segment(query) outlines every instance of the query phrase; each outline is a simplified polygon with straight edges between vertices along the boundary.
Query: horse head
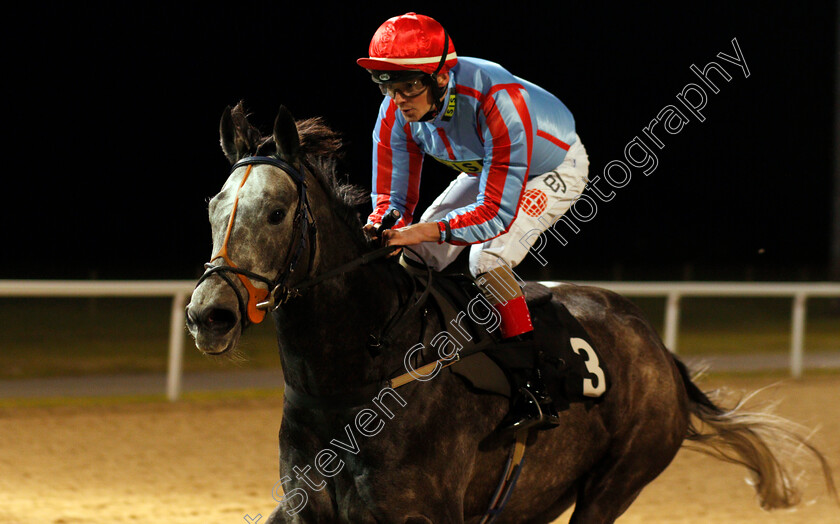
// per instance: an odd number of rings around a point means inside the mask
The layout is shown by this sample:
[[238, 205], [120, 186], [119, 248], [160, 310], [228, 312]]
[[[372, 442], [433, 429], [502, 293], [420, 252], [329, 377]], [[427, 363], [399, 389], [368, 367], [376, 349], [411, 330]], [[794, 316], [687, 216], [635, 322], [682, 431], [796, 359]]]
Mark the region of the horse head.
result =
[[235, 108], [228, 107], [223, 113], [220, 124], [221, 148], [233, 167], [222, 189], [209, 203], [209, 216], [212, 232], [212, 257], [187, 306], [187, 325], [199, 349], [206, 354], [218, 355], [225, 353], [237, 345], [243, 329], [253, 323], [261, 322], [271, 305], [272, 291], [284, 285], [294, 270], [312, 269], [316, 247], [314, 243], [314, 220], [309, 209], [306, 191], [306, 184], [301, 166], [300, 139], [295, 122], [290, 113], [281, 105], [271, 137], [261, 137], [259, 131], [250, 124], [240, 102]]

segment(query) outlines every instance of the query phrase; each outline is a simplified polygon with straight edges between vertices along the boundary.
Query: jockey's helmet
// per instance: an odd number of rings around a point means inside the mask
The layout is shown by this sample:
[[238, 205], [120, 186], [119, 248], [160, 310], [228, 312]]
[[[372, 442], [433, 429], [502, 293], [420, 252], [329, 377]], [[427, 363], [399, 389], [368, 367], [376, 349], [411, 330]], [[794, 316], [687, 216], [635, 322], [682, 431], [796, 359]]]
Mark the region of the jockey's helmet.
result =
[[410, 89], [413, 82], [417, 87], [417, 94], [423, 91], [416, 80], [420, 80], [423, 86], [430, 87], [435, 103], [435, 114], [440, 107], [440, 99], [445, 91], [439, 88], [435, 79], [436, 74], [447, 71], [457, 63], [457, 54], [453, 44], [444, 28], [436, 20], [427, 16], [410, 12], [403, 15], [390, 18], [377, 29], [369, 45], [369, 57], [357, 59], [357, 64], [367, 69], [384, 94], [393, 95], [393, 89], [400, 90], [404, 95], [411, 96], [405, 89]]

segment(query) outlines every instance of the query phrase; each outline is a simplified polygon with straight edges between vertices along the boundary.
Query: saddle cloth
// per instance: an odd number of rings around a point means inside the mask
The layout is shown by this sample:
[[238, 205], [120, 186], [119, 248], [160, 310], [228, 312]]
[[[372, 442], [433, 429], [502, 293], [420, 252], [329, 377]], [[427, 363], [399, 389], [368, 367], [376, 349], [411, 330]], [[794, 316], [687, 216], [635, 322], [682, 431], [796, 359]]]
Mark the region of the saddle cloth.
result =
[[[500, 340], [498, 328], [492, 332], [470, 321], [470, 317], [462, 315], [461, 327], [468, 330], [473, 340], [464, 342], [461, 354], [469, 355], [446, 369], [459, 376], [477, 393], [496, 394], [511, 399], [512, 393], [519, 389], [528, 369], [538, 369], [558, 411], [567, 409], [572, 402], [583, 402], [590, 405], [604, 396], [609, 387], [609, 376], [602, 360], [589, 335], [576, 318], [557, 300], [551, 301], [554, 296], [550, 289], [538, 283], [526, 283], [524, 291], [534, 327], [533, 333], [511, 340]], [[431, 294], [444, 326], [451, 326], [450, 321], [467, 310], [469, 301], [481, 292], [470, 277], [460, 274], [442, 276], [438, 274], [433, 280]], [[479, 352], [470, 354], [477, 346], [485, 346]]]

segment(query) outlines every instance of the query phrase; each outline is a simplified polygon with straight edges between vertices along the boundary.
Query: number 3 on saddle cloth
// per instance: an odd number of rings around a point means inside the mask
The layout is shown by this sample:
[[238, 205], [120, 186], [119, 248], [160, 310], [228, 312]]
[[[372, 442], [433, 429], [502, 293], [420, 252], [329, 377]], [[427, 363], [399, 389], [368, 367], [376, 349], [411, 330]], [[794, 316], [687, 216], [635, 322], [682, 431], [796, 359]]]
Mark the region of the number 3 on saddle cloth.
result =
[[[610, 379], [606, 367], [586, 330], [562, 304], [550, 301], [553, 295], [547, 287], [536, 283], [526, 283], [524, 291], [534, 327], [533, 334], [524, 340], [500, 341], [496, 335], [489, 333], [484, 326], [470, 322], [470, 316], [461, 315], [460, 327], [470, 332], [472, 340], [463, 342], [462, 355], [467, 355], [447, 369], [466, 380], [469, 386], [481, 393], [499, 394], [513, 400], [511, 393], [519, 390], [523, 385], [524, 378], [535, 368], [539, 370], [547, 390], [558, 412], [569, 408], [571, 403], [582, 402], [589, 408], [603, 397], [609, 389]], [[480, 293], [471, 278], [461, 275], [439, 276], [433, 280], [431, 294], [446, 325], [460, 313], [468, 311], [468, 303]]]

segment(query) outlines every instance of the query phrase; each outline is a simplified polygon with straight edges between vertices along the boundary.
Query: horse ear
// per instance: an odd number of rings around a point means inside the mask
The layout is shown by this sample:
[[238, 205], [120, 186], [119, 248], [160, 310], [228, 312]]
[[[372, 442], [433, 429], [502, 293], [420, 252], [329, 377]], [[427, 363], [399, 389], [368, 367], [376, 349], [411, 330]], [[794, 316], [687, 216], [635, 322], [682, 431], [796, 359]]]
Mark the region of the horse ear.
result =
[[300, 147], [300, 140], [294, 119], [285, 106], [281, 105], [274, 125], [273, 138], [275, 143], [278, 156], [282, 159], [291, 164], [296, 163]]
[[248, 122], [242, 101], [232, 108], [228, 106], [223, 113], [220, 125], [220, 141], [224, 152], [231, 164], [247, 156], [254, 154], [260, 144], [261, 138], [259, 131]]
[[232, 110], [231, 106], [227, 106], [222, 115], [220, 123], [220, 141], [221, 147], [225, 155], [231, 164], [233, 164], [239, 159], [235, 140], [236, 133], [234, 123], [231, 114]]

